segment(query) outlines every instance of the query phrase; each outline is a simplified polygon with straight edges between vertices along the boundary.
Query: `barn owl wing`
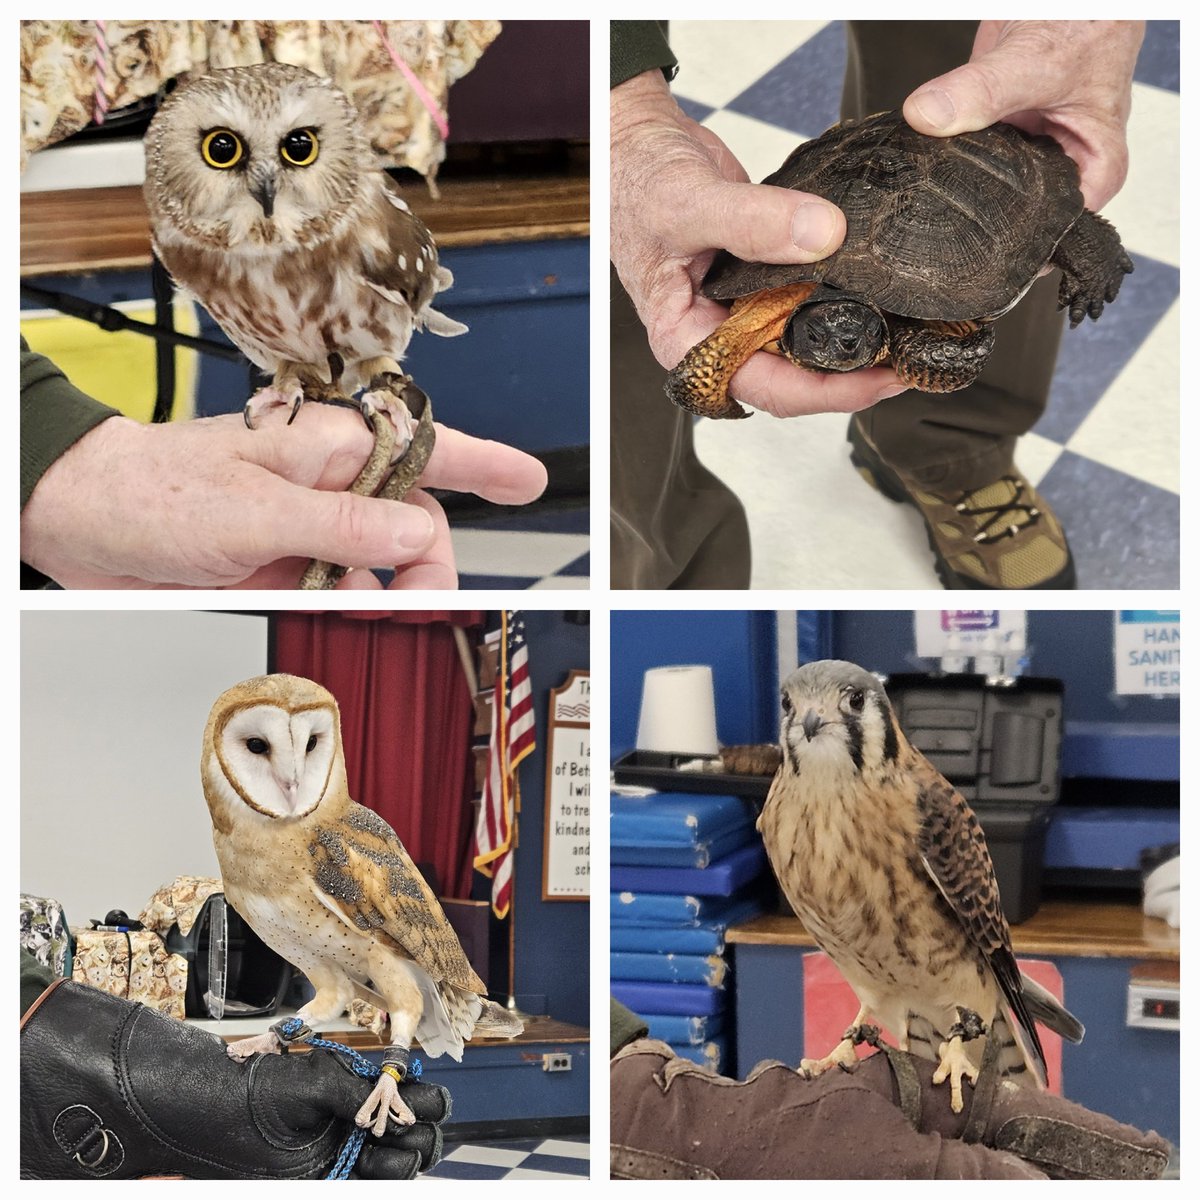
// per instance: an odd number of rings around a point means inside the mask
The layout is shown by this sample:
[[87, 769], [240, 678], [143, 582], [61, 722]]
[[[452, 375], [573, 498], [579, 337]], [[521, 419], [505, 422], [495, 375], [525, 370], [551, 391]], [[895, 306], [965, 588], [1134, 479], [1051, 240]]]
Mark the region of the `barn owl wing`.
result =
[[374, 812], [354, 803], [336, 823], [320, 825], [308, 849], [314, 861], [314, 880], [319, 898], [358, 930], [394, 944], [437, 981], [445, 981], [469, 991], [486, 994], [486, 987], [472, 968], [442, 908], [393, 830]]
[[926, 870], [972, 942], [987, 963], [1008, 1007], [1015, 1018], [1015, 1029], [1026, 1051], [1026, 1056], [1045, 1082], [1047, 1068], [1038, 1035], [1022, 994], [1022, 977], [1012, 950], [1008, 923], [1002, 911], [997, 881], [981, 826], [961, 794], [920, 754], [912, 769], [917, 782], [918, 848]]

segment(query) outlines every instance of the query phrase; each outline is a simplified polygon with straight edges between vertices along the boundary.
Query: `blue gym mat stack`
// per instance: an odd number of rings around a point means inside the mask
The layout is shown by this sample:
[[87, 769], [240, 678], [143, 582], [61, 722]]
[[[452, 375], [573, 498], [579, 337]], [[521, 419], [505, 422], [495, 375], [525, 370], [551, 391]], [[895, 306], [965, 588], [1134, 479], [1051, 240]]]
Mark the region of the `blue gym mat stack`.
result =
[[733, 1070], [730, 963], [725, 954], [725, 930], [762, 910], [761, 882], [769, 867], [754, 825], [757, 810], [751, 801], [733, 796], [655, 792], [645, 796], [612, 795], [611, 830], [611, 993], [648, 1023], [650, 1036], [668, 1042], [676, 1054], [726, 1074]]

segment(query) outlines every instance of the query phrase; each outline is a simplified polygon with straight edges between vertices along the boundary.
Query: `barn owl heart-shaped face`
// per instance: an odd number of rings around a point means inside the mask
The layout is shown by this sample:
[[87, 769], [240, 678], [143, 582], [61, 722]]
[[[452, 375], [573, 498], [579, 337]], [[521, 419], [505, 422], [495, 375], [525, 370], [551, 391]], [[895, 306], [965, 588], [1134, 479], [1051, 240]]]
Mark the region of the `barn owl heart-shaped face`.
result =
[[243, 801], [257, 811], [271, 818], [303, 817], [316, 808], [327, 791], [336, 748], [335, 715], [327, 706], [289, 711], [276, 705], [260, 704], [236, 710], [225, 723], [218, 740], [218, 758], [226, 780]]

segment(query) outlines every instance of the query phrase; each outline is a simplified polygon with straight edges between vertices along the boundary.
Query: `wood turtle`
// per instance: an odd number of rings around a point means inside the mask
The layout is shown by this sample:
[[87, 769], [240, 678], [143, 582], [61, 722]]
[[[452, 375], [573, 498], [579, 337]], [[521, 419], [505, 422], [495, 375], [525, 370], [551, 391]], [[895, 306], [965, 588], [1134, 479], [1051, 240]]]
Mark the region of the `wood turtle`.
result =
[[1054, 140], [1003, 124], [943, 139], [914, 131], [896, 110], [842, 123], [797, 148], [765, 183], [817, 194], [842, 208], [848, 225], [845, 241], [833, 255], [815, 263], [776, 265], [743, 261], [721, 250], [701, 285], [704, 296], [733, 303], [730, 317], [669, 373], [666, 394], [685, 409], [719, 419], [751, 415], [727, 395], [731, 377], [757, 349], [770, 349], [813, 371], [848, 371], [889, 362], [907, 386], [928, 392], [950, 392], [973, 383], [995, 343], [992, 322], [1015, 305], [1047, 265], [1060, 268], [1059, 307], [1068, 309], [1072, 328], [1088, 316], [1098, 318], [1133, 266], [1110, 222], [1084, 208], [1077, 165]]

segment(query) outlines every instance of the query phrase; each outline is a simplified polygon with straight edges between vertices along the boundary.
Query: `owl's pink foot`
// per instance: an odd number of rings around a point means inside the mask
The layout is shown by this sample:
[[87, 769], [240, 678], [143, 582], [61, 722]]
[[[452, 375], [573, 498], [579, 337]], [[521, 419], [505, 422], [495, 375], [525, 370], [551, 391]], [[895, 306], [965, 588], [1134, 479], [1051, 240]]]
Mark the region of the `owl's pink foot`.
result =
[[374, 1089], [356, 1114], [355, 1121], [358, 1126], [370, 1129], [374, 1135], [379, 1136], [385, 1132], [389, 1118], [398, 1125], [407, 1126], [414, 1124], [415, 1116], [399, 1095], [397, 1083], [390, 1074], [382, 1073], [379, 1078]]
[[263, 414], [277, 407], [286, 407], [291, 409], [289, 425], [295, 416], [304, 399], [304, 393], [301, 385], [297, 382], [294, 386], [281, 388], [273, 386], [264, 387], [248, 400], [243, 411], [246, 427], [253, 430]]
[[389, 388], [385, 387], [362, 393], [359, 402], [364, 415], [370, 424], [370, 414], [381, 414], [388, 417], [396, 433], [395, 445], [392, 450], [392, 463], [397, 462], [406, 454], [413, 441], [417, 425], [416, 420], [405, 403]]
[[264, 1053], [277, 1054], [281, 1053], [281, 1044], [275, 1033], [269, 1031], [262, 1034], [245, 1038], [227, 1045], [226, 1050], [229, 1057], [239, 1061], [244, 1061], [255, 1054]]

